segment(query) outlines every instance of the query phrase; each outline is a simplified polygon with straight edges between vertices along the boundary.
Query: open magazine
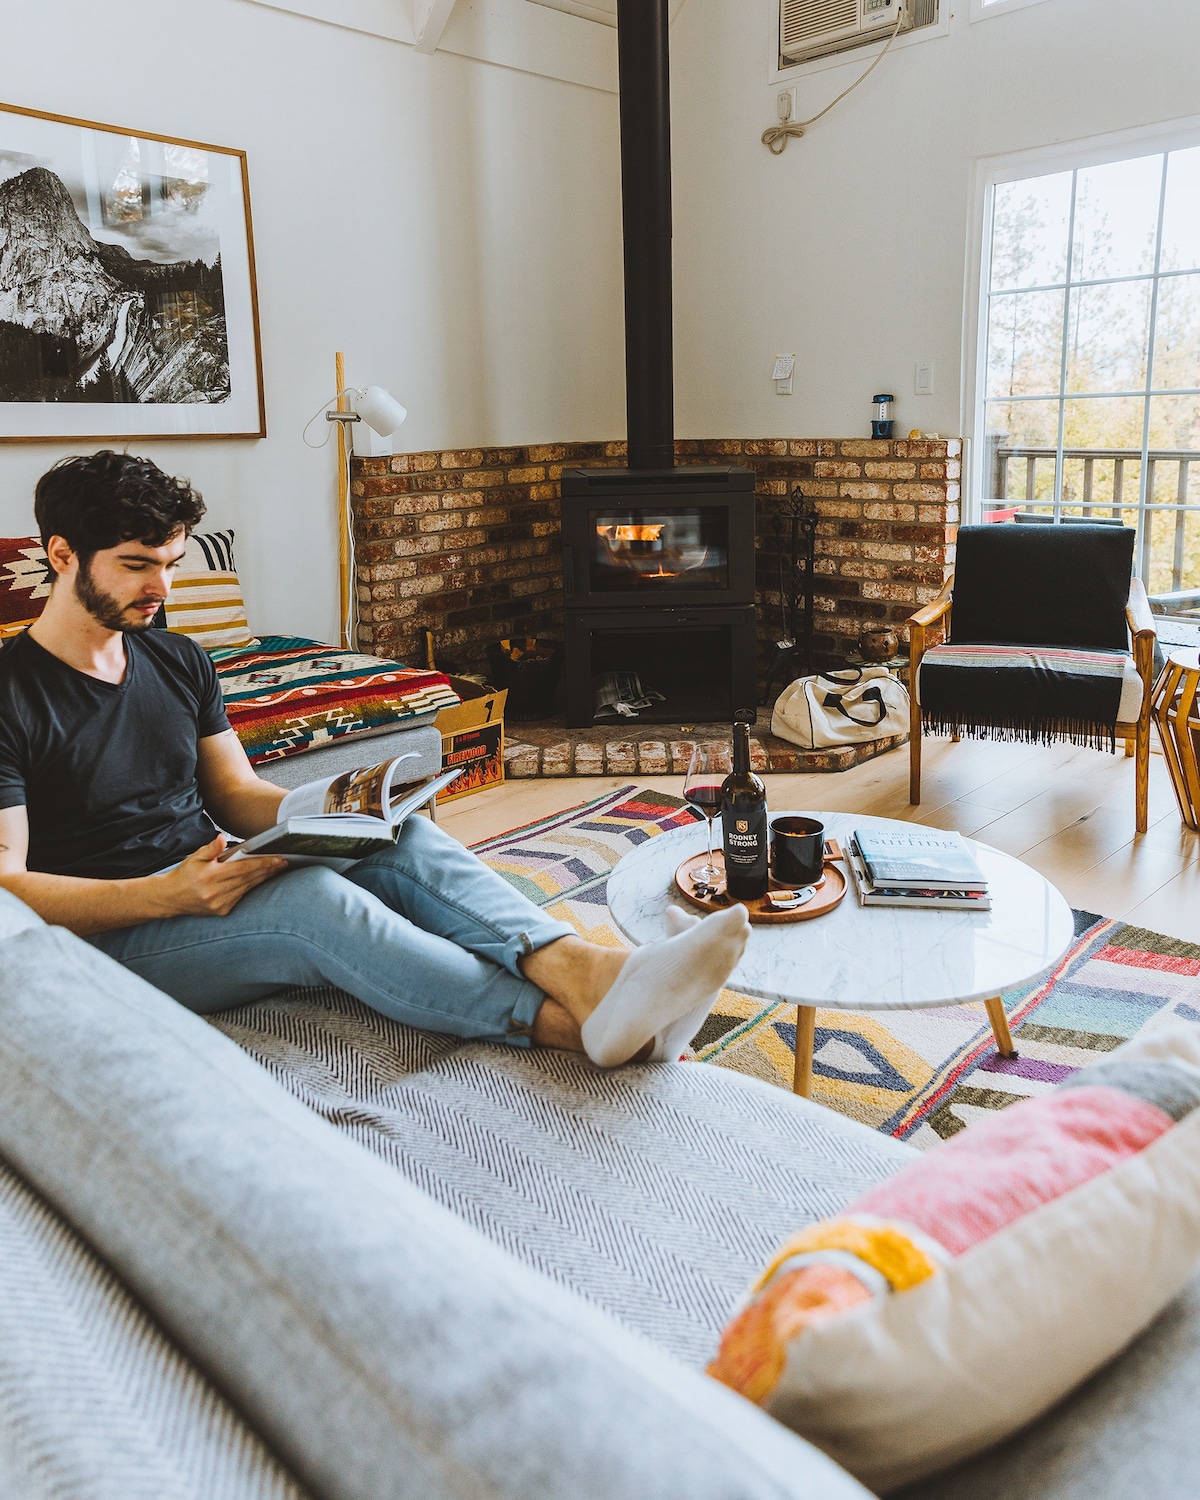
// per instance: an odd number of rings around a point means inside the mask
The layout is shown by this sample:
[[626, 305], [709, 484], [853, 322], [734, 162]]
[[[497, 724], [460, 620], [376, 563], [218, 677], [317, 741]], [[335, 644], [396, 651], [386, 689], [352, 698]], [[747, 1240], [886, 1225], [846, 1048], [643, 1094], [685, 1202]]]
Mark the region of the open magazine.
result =
[[283, 856], [295, 865], [322, 864], [340, 868], [391, 845], [404, 819], [415, 809], [424, 805], [462, 772], [460, 766], [432, 778], [402, 781], [404, 762], [421, 758], [415, 751], [386, 762], [308, 783], [290, 790], [280, 803], [275, 826], [233, 847], [222, 856], [222, 860], [257, 855]]

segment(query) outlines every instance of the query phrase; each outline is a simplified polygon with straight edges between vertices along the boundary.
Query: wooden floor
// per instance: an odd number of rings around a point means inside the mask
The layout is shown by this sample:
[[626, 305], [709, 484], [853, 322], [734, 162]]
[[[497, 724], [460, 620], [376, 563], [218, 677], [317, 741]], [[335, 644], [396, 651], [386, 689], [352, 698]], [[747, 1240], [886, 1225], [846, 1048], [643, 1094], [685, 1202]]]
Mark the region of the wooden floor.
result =
[[[1134, 760], [1065, 745], [1046, 747], [926, 739], [923, 760], [923, 803], [918, 809], [908, 806], [908, 751], [902, 748], [843, 773], [778, 774], [765, 777], [771, 809], [849, 811], [918, 821], [960, 831], [1027, 861], [1054, 883], [1073, 906], [1200, 943], [1200, 836], [1183, 828], [1162, 757], [1151, 756], [1150, 827], [1145, 836], [1134, 833]], [[589, 778], [516, 780], [440, 809], [442, 827], [469, 844], [539, 819], [629, 783], [630, 778]], [[680, 794], [682, 777], [640, 778], [640, 784]]]

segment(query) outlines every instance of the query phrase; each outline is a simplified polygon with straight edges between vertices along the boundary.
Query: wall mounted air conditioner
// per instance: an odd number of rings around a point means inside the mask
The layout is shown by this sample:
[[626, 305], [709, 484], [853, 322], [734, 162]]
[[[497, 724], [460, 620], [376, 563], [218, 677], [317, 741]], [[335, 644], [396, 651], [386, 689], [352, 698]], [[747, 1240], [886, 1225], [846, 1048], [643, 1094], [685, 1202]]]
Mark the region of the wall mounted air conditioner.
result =
[[784, 66], [849, 50], [887, 37], [896, 28], [898, 7], [904, 13], [899, 25], [902, 32], [935, 24], [939, 18], [939, 0], [780, 0], [779, 27], [780, 66]]

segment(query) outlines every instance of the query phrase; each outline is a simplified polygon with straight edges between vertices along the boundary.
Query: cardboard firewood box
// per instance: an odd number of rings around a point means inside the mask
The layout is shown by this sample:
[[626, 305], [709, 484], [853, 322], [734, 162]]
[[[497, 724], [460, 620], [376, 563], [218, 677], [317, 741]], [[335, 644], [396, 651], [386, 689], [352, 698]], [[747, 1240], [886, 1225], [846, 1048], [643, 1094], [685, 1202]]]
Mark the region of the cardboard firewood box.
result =
[[453, 800], [504, 782], [504, 741], [503, 718], [507, 691], [493, 689], [465, 679], [449, 676], [449, 682], [462, 701], [457, 706], [441, 710], [434, 721], [441, 735], [443, 768], [448, 769], [461, 764], [462, 774], [436, 795], [438, 804]]

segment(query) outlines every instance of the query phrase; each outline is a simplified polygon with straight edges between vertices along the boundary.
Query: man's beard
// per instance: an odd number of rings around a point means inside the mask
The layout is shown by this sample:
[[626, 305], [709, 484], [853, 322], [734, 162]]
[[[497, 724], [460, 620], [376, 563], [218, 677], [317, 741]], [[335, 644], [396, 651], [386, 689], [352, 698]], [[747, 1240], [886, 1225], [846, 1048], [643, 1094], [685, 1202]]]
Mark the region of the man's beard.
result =
[[133, 633], [138, 633], [153, 627], [154, 616], [137, 618], [130, 620], [125, 617], [135, 606], [157, 602], [151, 598], [137, 599], [124, 606], [113, 596], [103, 591], [94, 581], [91, 575], [90, 562], [80, 564], [74, 587], [77, 600], [102, 627], [109, 630]]

